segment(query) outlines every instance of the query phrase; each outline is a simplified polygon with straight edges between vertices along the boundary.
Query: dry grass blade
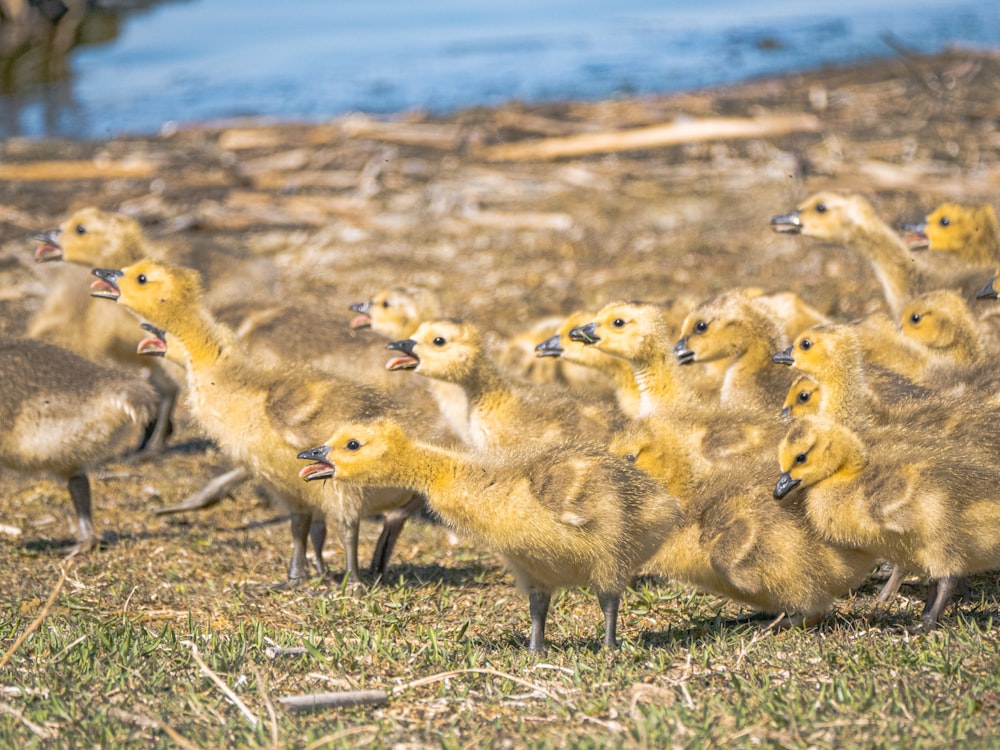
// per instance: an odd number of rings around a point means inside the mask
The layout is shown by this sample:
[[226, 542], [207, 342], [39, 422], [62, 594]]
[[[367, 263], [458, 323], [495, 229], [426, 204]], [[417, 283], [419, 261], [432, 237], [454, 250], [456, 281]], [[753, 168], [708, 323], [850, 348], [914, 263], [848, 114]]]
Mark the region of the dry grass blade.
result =
[[12, 706], [5, 703], [0, 703], [0, 712], [6, 713], [16, 718], [31, 732], [42, 740], [48, 740], [52, 739], [57, 735], [53, 731], [39, 725], [26, 718], [22, 713]]
[[442, 681], [451, 677], [467, 674], [479, 674], [495, 676], [505, 679], [528, 688], [543, 695], [553, 701], [562, 705], [570, 705], [548, 690], [536, 684], [498, 670], [475, 668], [469, 668], [444, 672], [418, 679], [396, 687], [392, 690], [392, 694], [396, 695], [413, 688]]
[[245, 704], [225, 683], [218, 675], [209, 668], [201, 658], [195, 644], [189, 641], [181, 641], [182, 644], [189, 647], [193, 658], [205, 675], [211, 679], [246, 718], [251, 727], [256, 728], [259, 723], [259, 718], [254, 715]]
[[60, 577], [38, 615], [35, 619], [15, 641], [0, 660], [0, 668], [2, 668], [7, 664], [14, 653], [20, 646], [40, 625], [47, 615], [61, 591], [71, 565], [68, 565], [63, 569]]
[[155, 728], [163, 732], [183, 750], [206, 750], [201, 746], [197, 745], [183, 736], [170, 726], [155, 718], [132, 713], [116, 708], [110, 708], [108, 714], [116, 718], [140, 726]]

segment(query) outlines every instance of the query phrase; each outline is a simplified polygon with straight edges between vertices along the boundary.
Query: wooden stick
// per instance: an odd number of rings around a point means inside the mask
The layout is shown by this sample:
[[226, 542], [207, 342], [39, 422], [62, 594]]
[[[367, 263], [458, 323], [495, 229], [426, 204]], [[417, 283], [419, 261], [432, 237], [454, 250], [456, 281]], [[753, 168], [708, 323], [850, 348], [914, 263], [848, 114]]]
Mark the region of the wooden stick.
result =
[[544, 139], [487, 147], [479, 153], [488, 161], [544, 160], [630, 150], [658, 148], [680, 144], [716, 140], [755, 138], [787, 134], [793, 132], [812, 132], [820, 130], [821, 122], [814, 114], [793, 114], [746, 118], [718, 118], [675, 122], [663, 125]]
[[27, 181], [45, 181], [138, 178], [150, 178], [156, 175], [157, 166], [154, 162], [147, 160], [106, 161], [102, 160], [69, 160], [65, 161], [43, 161], [0, 164], [0, 179]]
[[357, 691], [349, 691], [318, 693], [278, 697], [277, 701], [288, 709], [295, 711], [305, 711], [326, 708], [334, 708], [351, 707], [363, 705], [380, 705], [388, 701], [388, 694], [381, 690], [361, 690]]

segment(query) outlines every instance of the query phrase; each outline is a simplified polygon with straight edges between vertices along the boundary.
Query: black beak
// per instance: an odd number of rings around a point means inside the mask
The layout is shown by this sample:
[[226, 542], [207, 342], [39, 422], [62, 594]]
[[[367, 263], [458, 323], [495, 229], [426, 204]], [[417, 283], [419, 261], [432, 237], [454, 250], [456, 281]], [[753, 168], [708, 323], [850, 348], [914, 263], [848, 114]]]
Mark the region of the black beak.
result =
[[561, 336], [557, 334], [536, 345], [534, 349], [536, 356], [541, 357], [549, 356], [554, 357], [560, 356], [564, 351], [561, 345]]
[[771, 222], [771, 226], [774, 231], [781, 233], [786, 233], [797, 234], [802, 232], [801, 213], [798, 209], [788, 213], [772, 217]]
[[301, 451], [297, 454], [297, 458], [302, 460], [321, 461], [325, 461], [330, 451], [330, 447], [326, 445], [322, 445], [317, 447]]
[[400, 351], [410, 356], [415, 356], [414, 349], [417, 343], [414, 339], [407, 339], [405, 340], [400, 340], [391, 342], [386, 345], [386, 349]]
[[125, 274], [121, 270], [98, 269], [93, 269], [91, 273], [99, 279], [91, 284], [91, 296], [118, 300], [120, 292], [116, 282]]
[[673, 349], [674, 354], [682, 365], [689, 364], [695, 361], [696, 355], [693, 351], [687, 348], [686, 336], [677, 342]]
[[792, 479], [788, 472], [781, 472], [773, 494], [775, 499], [782, 499], [790, 492], [801, 483], [801, 480]]
[[976, 294], [976, 298], [979, 300], [990, 299], [994, 300], [998, 299], [998, 293], [995, 287], [996, 277], [990, 281], [981, 289]]
[[31, 233], [31, 238], [45, 243], [59, 246], [58, 238], [62, 230], [56, 229], [47, 232]]
[[137, 348], [137, 353], [142, 355], [164, 357], [166, 354], [166, 332], [149, 323], [144, 322], [139, 325], [144, 330], [152, 334], [152, 336], [140, 342]]
[[596, 334], [598, 323], [592, 322], [581, 326], [575, 327], [569, 331], [568, 336], [571, 340], [587, 344], [593, 344], [601, 340]]
[[368, 314], [372, 306], [372, 301], [366, 301], [366, 302], [350, 304], [349, 309], [355, 312], [366, 315]]
[[794, 357], [792, 356], [793, 346], [789, 346], [787, 349], [777, 352], [771, 356], [774, 363], [785, 365], [794, 365], [795, 363]]
[[790, 418], [792, 410], [790, 406], [786, 406], [781, 410], [780, 415], [781, 418]]

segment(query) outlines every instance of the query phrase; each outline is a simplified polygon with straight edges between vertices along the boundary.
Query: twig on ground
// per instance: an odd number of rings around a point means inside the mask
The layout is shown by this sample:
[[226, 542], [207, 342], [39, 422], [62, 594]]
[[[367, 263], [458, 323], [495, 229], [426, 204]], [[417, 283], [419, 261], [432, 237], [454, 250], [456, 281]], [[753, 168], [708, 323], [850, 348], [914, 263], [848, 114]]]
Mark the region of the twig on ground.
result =
[[70, 563], [63, 569], [61, 575], [35, 620], [29, 625], [15, 641], [0, 660], [0, 668], [2, 668], [7, 664], [14, 653], [20, 646], [40, 625], [48, 613], [62, 589], [62, 588], [71, 565]]

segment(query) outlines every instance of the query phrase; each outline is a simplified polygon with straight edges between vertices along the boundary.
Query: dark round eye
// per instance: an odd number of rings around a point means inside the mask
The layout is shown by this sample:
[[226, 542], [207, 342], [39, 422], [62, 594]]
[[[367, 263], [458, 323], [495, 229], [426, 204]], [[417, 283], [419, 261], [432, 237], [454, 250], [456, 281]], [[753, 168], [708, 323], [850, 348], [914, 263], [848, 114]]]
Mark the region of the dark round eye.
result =
[[627, 461], [632, 462], [634, 463], [637, 459], [637, 454], [635, 453], [627, 453], [624, 457]]
[[76, 227], [76, 232], [81, 235], [86, 233], [86, 227], [82, 224], [78, 224]]
[[137, 278], [137, 282], [141, 285], [147, 283], [147, 277], [143, 274], [139, 274]]
[[807, 391], [803, 391], [798, 394], [797, 400], [799, 404], [803, 404], [808, 403], [811, 397], [811, 392]]
[[615, 318], [612, 324], [615, 328], [622, 328], [626, 324], [626, 320], [619, 318]]
[[803, 350], [807, 350], [811, 349], [812, 345], [812, 341], [808, 339], [804, 339], [800, 341], [799, 347]]
[[827, 211], [827, 207], [822, 203], [818, 203], [815, 207], [815, 211], [819, 213], [823, 213]]
[[390, 307], [390, 303], [388, 300], [384, 300], [382, 304], [383, 307], [386, 308]]
[[795, 456], [795, 460], [796, 464], [804, 464], [807, 460], [807, 453], [801, 453]]
[[446, 342], [446, 338], [439, 336], [434, 338], [432, 343], [436, 346], [443, 346]]
[[359, 441], [355, 439], [350, 439], [346, 444], [346, 448], [351, 451], [356, 451], [360, 449], [361, 445]]
[[694, 331], [697, 333], [702, 334], [707, 331], [709, 326], [708, 323], [703, 320], [698, 320], [694, 326]]
[[915, 312], [910, 315], [910, 321], [914, 324], [919, 324], [922, 319], [922, 314]]
[[939, 221], [940, 225], [945, 227], [950, 225], [950, 220], [947, 216], [943, 216]]

